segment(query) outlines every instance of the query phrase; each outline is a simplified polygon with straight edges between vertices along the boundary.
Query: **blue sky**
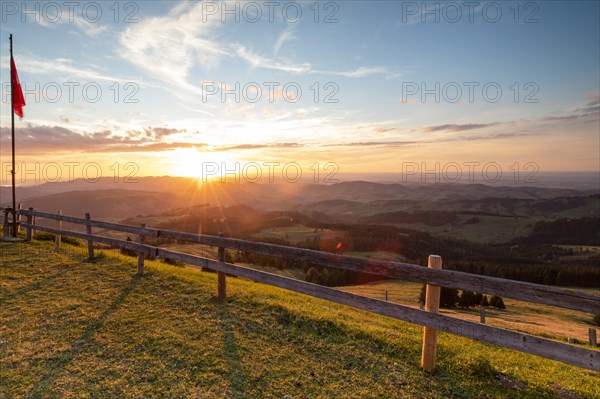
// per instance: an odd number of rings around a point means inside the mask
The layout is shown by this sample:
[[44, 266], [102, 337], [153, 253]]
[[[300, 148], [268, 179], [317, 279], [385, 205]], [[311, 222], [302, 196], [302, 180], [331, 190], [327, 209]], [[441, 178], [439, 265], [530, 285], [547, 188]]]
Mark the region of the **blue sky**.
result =
[[[301, 163], [336, 162], [342, 171], [396, 172], [400, 162], [499, 162], [502, 166], [535, 161], [542, 170], [599, 170], [600, 10], [597, 1], [479, 2], [471, 9], [462, 2], [428, 2], [425, 7], [434, 13], [425, 14], [422, 2], [385, 1], [281, 2], [120, 2], [116, 17], [114, 2], [75, 2], [72, 21], [66, 3], [27, 2], [24, 8], [21, 1], [2, 3], [0, 78], [8, 83], [8, 33], [15, 35], [15, 58], [26, 97], [25, 118], [17, 123], [20, 155], [29, 160], [58, 161], [98, 158], [98, 162], [139, 162], [143, 174], [192, 174], [196, 160], [295, 161]], [[3, 156], [8, 146], [9, 99], [3, 87], [1, 114]], [[238, 83], [240, 97], [206, 94], [220, 85], [235, 90]], [[481, 90], [486, 84], [493, 98], [498, 87], [503, 91], [497, 103], [487, 100]], [[422, 85], [433, 90], [438, 82], [440, 99], [437, 103], [433, 93], [421, 98]], [[84, 84], [93, 98], [99, 86], [103, 92], [95, 103], [83, 97]], [[275, 85], [273, 102], [268, 100], [269, 85]], [[255, 103], [256, 86], [262, 89], [262, 99]], [[68, 84], [74, 87], [73, 102], [69, 101]], [[293, 101], [298, 86], [303, 91], [298, 101]], [[406, 89], [417, 87], [419, 92], [408, 96]], [[474, 88], [472, 102], [465, 81]], [[96, 6], [101, 6], [102, 16], [97, 19]], [[36, 86], [43, 92], [37, 99], [34, 93]], [[235, 13], [219, 15], [227, 7]]]

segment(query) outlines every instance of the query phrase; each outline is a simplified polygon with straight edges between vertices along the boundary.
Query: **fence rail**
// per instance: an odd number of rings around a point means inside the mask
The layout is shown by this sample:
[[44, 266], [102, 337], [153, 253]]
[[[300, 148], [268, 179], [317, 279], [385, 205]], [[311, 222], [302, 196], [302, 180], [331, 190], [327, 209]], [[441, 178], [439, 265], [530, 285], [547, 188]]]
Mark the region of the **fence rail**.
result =
[[[474, 291], [596, 314], [600, 308], [600, 296], [584, 292], [441, 269], [428, 268], [413, 264], [362, 259], [317, 251], [229, 238], [126, 225], [93, 220], [88, 216], [81, 218], [30, 210], [18, 210], [19, 214], [27, 217], [27, 222], [20, 221], [20, 226], [27, 230], [27, 237], [31, 237], [31, 230], [45, 231], [56, 235], [69, 236], [87, 241], [89, 246], [95, 242], [134, 251], [139, 254], [138, 270], [143, 273], [143, 256], [154, 256], [179, 261], [213, 270], [219, 273], [218, 293], [220, 298], [225, 296], [225, 276], [228, 274], [271, 285], [323, 299], [473, 339], [493, 344], [596, 371], [600, 371], [600, 352], [594, 350], [457, 318], [346, 292], [225, 262], [224, 249], [236, 250], [307, 262], [320, 265], [356, 271], [427, 284]], [[91, 233], [92, 227], [134, 234], [144, 241], [144, 237], [172, 239], [219, 247], [219, 261], [170, 250], [146, 243], [127, 241]], [[87, 233], [37, 225], [32, 222], [38, 218], [87, 226]], [[93, 248], [89, 252], [93, 257]]]

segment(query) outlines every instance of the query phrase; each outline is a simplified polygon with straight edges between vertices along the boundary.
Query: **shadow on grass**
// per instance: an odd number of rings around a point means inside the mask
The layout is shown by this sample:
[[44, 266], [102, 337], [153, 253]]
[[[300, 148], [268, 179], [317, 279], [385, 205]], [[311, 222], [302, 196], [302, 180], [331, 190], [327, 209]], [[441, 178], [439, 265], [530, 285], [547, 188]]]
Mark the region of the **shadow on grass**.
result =
[[65, 275], [70, 271], [68, 268], [62, 268], [59, 272], [46, 277], [40, 280], [30, 284], [12, 293], [5, 296], [0, 297], [0, 305], [17, 297], [25, 295], [29, 293], [40, 289], [50, 284], [56, 279]]
[[80, 338], [73, 342], [70, 348], [62, 352], [57, 358], [55, 362], [48, 367], [49, 371], [42, 377], [36, 386], [31, 389], [25, 397], [28, 398], [42, 398], [45, 390], [47, 389], [65, 368], [80, 353], [87, 343], [91, 341], [94, 334], [103, 327], [108, 317], [116, 311], [124, 302], [131, 292], [139, 283], [142, 277], [136, 274], [127, 285], [104, 312], [100, 316], [97, 320], [92, 323], [83, 333]]
[[223, 347], [226, 364], [229, 370], [229, 379], [231, 384], [232, 394], [231, 399], [242, 399], [246, 397], [246, 385], [247, 381], [243, 371], [239, 354], [237, 340], [234, 333], [234, 325], [232, 317], [229, 312], [228, 303], [224, 301], [216, 303], [216, 310], [219, 324], [223, 334]]
[[368, 346], [375, 350], [387, 353], [396, 353], [401, 352], [404, 357], [403, 362], [416, 363], [420, 360], [421, 340], [420, 335], [413, 339], [413, 334], [398, 330], [396, 337], [385, 336], [374, 331], [370, 331], [352, 326], [345, 321], [331, 317], [321, 318], [304, 312], [291, 310], [282, 305], [268, 304], [247, 297], [248, 312], [267, 306], [274, 318], [273, 322], [285, 326], [289, 334], [296, 336], [310, 337], [310, 339], [316, 341], [320, 340], [333, 342], [346, 340]]

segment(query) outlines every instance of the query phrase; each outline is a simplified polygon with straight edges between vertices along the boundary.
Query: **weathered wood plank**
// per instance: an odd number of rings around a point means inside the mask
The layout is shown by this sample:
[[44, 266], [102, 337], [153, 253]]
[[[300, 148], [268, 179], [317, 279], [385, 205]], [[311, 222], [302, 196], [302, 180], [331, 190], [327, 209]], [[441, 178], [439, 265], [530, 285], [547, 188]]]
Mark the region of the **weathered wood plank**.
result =
[[[157, 247], [137, 243], [130, 241], [121, 240], [97, 235], [89, 235], [85, 233], [63, 230], [39, 225], [35, 226], [38, 230], [45, 231], [54, 234], [60, 234], [77, 238], [84, 240], [89, 240], [119, 248], [123, 248], [138, 252], [144, 253], [148, 255], [156, 256]], [[23, 223], [23, 228], [32, 227], [34, 225]]]
[[600, 296], [585, 292], [565, 289], [537, 284], [448, 270], [429, 269], [419, 265], [397, 262], [380, 261], [376, 260], [351, 257], [305, 249], [233, 239], [179, 232], [160, 230], [160, 236], [215, 246], [221, 246], [231, 249], [312, 263], [327, 266], [373, 274], [410, 281], [433, 284], [445, 287], [468, 290], [526, 301], [539, 303], [592, 313], [596, 313], [600, 307]]
[[[26, 231], [26, 241], [31, 241], [32, 237], [32, 228], [27, 228]], [[31, 215], [27, 215], [26, 218], [26, 223], [32, 225], [33, 225], [33, 216]], [[28, 208], [31, 210], [33, 210], [33, 208]]]
[[3, 212], [4, 216], [3, 225], [3, 235], [4, 237], [8, 237], [10, 236], [9, 217], [9, 213], [11, 212], [11, 208], [4, 208]]
[[175, 260], [248, 279], [335, 302], [371, 312], [444, 331], [472, 339], [490, 343], [523, 352], [555, 360], [595, 371], [600, 371], [600, 352], [543, 338], [455, 318], [443, 314], [427, 312], [414, 308], [380, 300], [349, 293], [335, 289], [226, 263], [158, 248], [157, 255], [161, 257]]
[[54, 220], [60, 220], [64, 222], [75, 224], [83, 225], [105, 229], [124, 232], [156, 238], [158, 235], [158, 229], [142, 228], [138, 226], [125, 225], [121, 224], [106, 222], [95, 220], [88, 220], [81, 218], [48, 213], [35, 210], [31, 212], [27, 210], [24, 210], [20, 213], [26, 215], [31, 214], [43, 218]]
[[19, 234], [21, 230], [21, 212], [23, 209], [23, 204], [19, 202], [17, 206], [17, 211], [15, 216], [16, 220], [16, 228], [17, 234]]

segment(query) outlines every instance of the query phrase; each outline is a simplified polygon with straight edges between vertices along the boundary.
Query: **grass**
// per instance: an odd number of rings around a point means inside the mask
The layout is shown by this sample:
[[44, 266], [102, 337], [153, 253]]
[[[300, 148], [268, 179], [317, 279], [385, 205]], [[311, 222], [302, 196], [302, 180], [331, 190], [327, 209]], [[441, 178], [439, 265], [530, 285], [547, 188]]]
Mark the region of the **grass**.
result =
[[[457, 239], [463, 239], [479, 243], [496, 243], [507, 242], [516, 237], [529, 234], [535, 222], [544, 219], [540, 217], [527, 218], [523, 217], [507, 217], [506, 216], [470, 215], [458, 215], [458, 224], [447, 223], [439, 226], [431, 226], [421, 223], [393, 223], [398, 227], [427, 232]], [[343, 236], [345, 232], [324, 229], [315, 232], [314, 228], [301, 225], [284, 227], [275, 227], [262, 230], [252, 235], [256, 239], [275, 238], [284, 239], [294, 244], [307, 240], [311, 241], [315, 239], [332, 239], [338, 236]], [[479, 223], [473, 224], [464, 224], [464, 222], [475, 216], [479, 217]]]
[[[414, 229], [452, 238], [479, 243], [505, 243], [510, 241], [511, 239], [531, 233], [533, 225], [540, 220], [545, 220], [541, 217], [517, 217], [462, 214], [464, 215], [458, 215], [458, 224], [448, 223], [438, 226], [431, 226], [421, 223], [396, 223], [393, 225], [404, 228]], [[479, 222], [474, 224], [464, 224], [465, 221], [476, 216], [479, 218]]]
[[326, 229], [315, 229], [314, 227], [310, 227], [298, 224], [297, 225], [282, 227], [275, 227], [264, 229], [252, 235], [256, 240], [267, 239], [283, 239], [293, 244], [297, 244], [304, 241], [311, 241], [315, 239], [319, 240], [328, 239], [333, 239], [339, 236], [343, 236], [344, 232]]
[[86, 248], [66, 244], [56, 253], [50, 242], [0, 243], [0, 398], [258, 398], [509, 398], [600, 397], [600, 380], [597, 373], [443, 333], [439, 335], [438, 366], [433, 376], [419, 369], [422, 327], [237, 278], [228, 278], [228, 299], [224, 302], [215, 301], [216, 275], [147, 261], [146, 274], [141, 277], [135, 275], [135, 261], [104, 251], [94, 263], [84, 261]]

